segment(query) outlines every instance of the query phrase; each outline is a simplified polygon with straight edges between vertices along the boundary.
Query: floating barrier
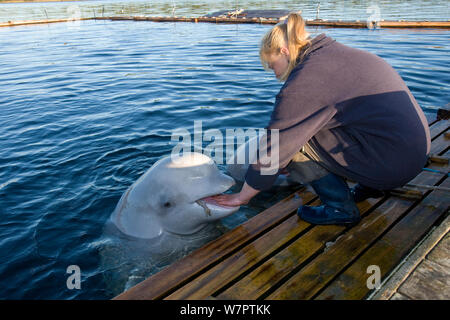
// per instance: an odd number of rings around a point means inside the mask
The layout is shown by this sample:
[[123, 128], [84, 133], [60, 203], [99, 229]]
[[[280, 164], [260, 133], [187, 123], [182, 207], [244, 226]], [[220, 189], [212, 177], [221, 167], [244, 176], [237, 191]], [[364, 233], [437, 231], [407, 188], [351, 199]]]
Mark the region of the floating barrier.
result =
[[[305, 22], [307, 26], [316, 26], [340, 28], [412, 28], [450, 28], [450, 21], [376, 21], [371, 22], [351, 21], [331, 21], [318, 19], [320, 20], [306, 20]], [[223, 17], [208, 17], [204, 16], [195, 18], [183, 17], [106, 17], [98, 18], [96, 19], [117, 20], [152, 21], [155, 22], [192, 22], [196, 23], [203, 22], [233, 24], [269, 24], [273, 25], [282, 21], [284, 21], [276, 18], [255, 17], [251, 18], [241, 17], [243, 18]]]
[[35, 20], [15, 21], [9, 21], [0, 23], [0, 27], [9, 27], [27, 25], [41, 24], [45, 24], [63, 22], [69, 22], [85, 20], [92, 20], [96, 18], [81, 18], [77, 19], [71, 18], [67, 18], [69, 19], [55, 19]]
[[[225, 10], [202, 16], [197, 17], [159, 16], [122, 16], [94, 17], [75, 19], [74, 18], [62, 19], [31, 20], [27, 21], [11, 21], [0, 23], [0, 27], [7, 27], [24, 25], [41, 24], [61, 22], [70, 22], [78, 20], [102, 20], [121, 21], [125, 20], [138, 21], [167, 22], [215, 23], [234, 24], [266, 24], [273, 25], [281, 22], [285, 20], [290, 12], [286, 10], [242, 10], [228, 11]], [[351, 21], [333, 20], [315, 19], [313, 20], [304, 20], [307, 26], [327, 27], [338, 28], [439, 28], [450, 29], [450, 21], [382, 21]]]

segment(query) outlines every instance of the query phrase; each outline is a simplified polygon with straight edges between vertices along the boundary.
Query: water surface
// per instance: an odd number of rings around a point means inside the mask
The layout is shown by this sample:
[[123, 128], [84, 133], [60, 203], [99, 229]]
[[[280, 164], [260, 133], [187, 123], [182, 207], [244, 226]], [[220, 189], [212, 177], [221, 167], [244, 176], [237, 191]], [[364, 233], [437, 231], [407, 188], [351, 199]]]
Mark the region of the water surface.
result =
[[[264, 71], [259, 63], [257, 50], [260, 37], [271, 27], [260, 25], [227, 25], [176, 23], [85, 21], [78, 24], [67, 23], [6, 28], [0, 28], [0, 208], [0, 297], [14, 299], [105, 299], [114, 296], [106, 286], [99, 253], [107, 243], [102, 237], [103, 226], [123, 192], [160, 157], [169, 154], [173, 145], [170, 141], [172, 131], [178, 128], [193, 130], [193, 120], [202, 120], [204, 129], [263, 127], [267, 124], [276, 94], [281, 86], [272, 74]], [[312, 34], [325, 33], [346, 44], [376, 53], [391, 63], [404, 79], [423, 109], [433, 118], [437, 108], [447, 105], [449, 94], [449, 32], [440, 30], [363, 30], [311, 28]], [[217, 235], [241, 223], [281, 197], [288, 194], [290, 189], [261, 195], [237, 214], [225, 219], [215, 227]], [[82, 290], [66, 289], [66, 267], [73, 264], [79, 265], [82, 271]], [[150, 267], [150, 272], [157, 272], [164, 265]]]

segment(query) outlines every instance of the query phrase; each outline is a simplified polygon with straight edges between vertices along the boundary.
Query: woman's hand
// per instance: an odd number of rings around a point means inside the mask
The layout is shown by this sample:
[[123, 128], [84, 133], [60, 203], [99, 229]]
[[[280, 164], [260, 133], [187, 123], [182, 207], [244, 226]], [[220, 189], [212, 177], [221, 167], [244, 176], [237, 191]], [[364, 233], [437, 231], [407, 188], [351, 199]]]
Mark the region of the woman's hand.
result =
[[232, 194], [225, 194], [217, 195], [210, 197], [210, 198], [218, 204], [222, 206], [230, 206], [228, 207], [240, 206], [248, 203], [249, 201], [250, 200], [242, 199], [240, 197], [240, 193], [236, 193]]
[[225, 206], [240, 206], [248, 203], [254, 196], [260, 192], [259, 190], [254, 189], [251, 187], [246, 183], [244, 183], [243, 187], [239, 193], [231, 194], [224, 194], [213, 196], [211, 198], [220, 205]]

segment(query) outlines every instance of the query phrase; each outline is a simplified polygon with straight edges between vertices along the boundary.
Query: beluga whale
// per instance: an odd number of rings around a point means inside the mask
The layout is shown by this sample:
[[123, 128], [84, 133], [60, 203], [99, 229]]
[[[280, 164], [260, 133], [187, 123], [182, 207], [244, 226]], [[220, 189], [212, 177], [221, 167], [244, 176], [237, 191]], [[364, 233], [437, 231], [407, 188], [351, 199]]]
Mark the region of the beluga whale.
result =
[[237, 211], [239, 207], [229, 207], [221, 206], [213, 202], [209, 197], [226, 191], [232, 187], [235, 183], [234, 179], [226, 175], [220, 171], [213, 160], [208, 156], [198, 152], [193, 152], [175, 156], [166, 156], [156, 162], [124, 192], [110, 217], [111, 222], [123, 233], [129, 236], [142, 239], [150, 239], [158, 237], [165, 233], [181, 235], [188, 235], [196, 233], [209, 223], [226, 217]]
[[[212, 158], [201, 153], [185, 153], [179, 157], [166, 156], [156, 162], [123, 192], [113, 211], [109, 215], [105, 224], [102, 236], [91, 245], [100, 253], [100, 270], [108, 295], [114, 296], [128, 289], [193, 251], [222, 235], [228, 224], [232, 227], [246, 219], [247, 208], [218, 206], [209, 197], [225, 192], [235, 185], [235, 179], [221, 172]], [[220, 220], [236, 213], [236, 218], [224, 223]]]

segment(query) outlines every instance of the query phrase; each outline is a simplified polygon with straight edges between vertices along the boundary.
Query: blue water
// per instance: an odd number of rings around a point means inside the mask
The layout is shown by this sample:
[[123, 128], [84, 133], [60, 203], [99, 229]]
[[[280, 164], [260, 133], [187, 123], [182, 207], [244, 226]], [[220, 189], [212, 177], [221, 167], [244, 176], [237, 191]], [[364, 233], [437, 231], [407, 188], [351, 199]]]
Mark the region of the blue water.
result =
[[[174, 145], [170, 143], [171, 132], [179, 127], [193, 131], [193, 120], [203, 120], [203, 130], [216, 128], [224, 132], [226, 128], [264, 127], [268, 121], [275, 97], [281, 85], [272, 74], [263, 70], [258, 59], [258, 41], [271, 26], [136, 22], [85, 21], [78, 24], [61, 23], [0, 29], [0, 255], [0, 299], [105, 299], [114, 296], [106, 287], [99, 254], [103, 226], [123, 192], [160, 157], [169, 153]], [[450, 32], [441, 30], [366, 30], [310, 28], [312, 34], [325, 33], [346, 44], [376, 53], [390, 62], [402, 76], [429, 117], [433, 117], [437, 109], [449, 103], [449, 72]], [[217, 226], [222, 232], [241, 223], [289, 192], [282, 189], [277, 195], [266, 193]], [[75, 264], [82, 269], [82, 290], [69, 290], [66, 286], [66, 267]]]

